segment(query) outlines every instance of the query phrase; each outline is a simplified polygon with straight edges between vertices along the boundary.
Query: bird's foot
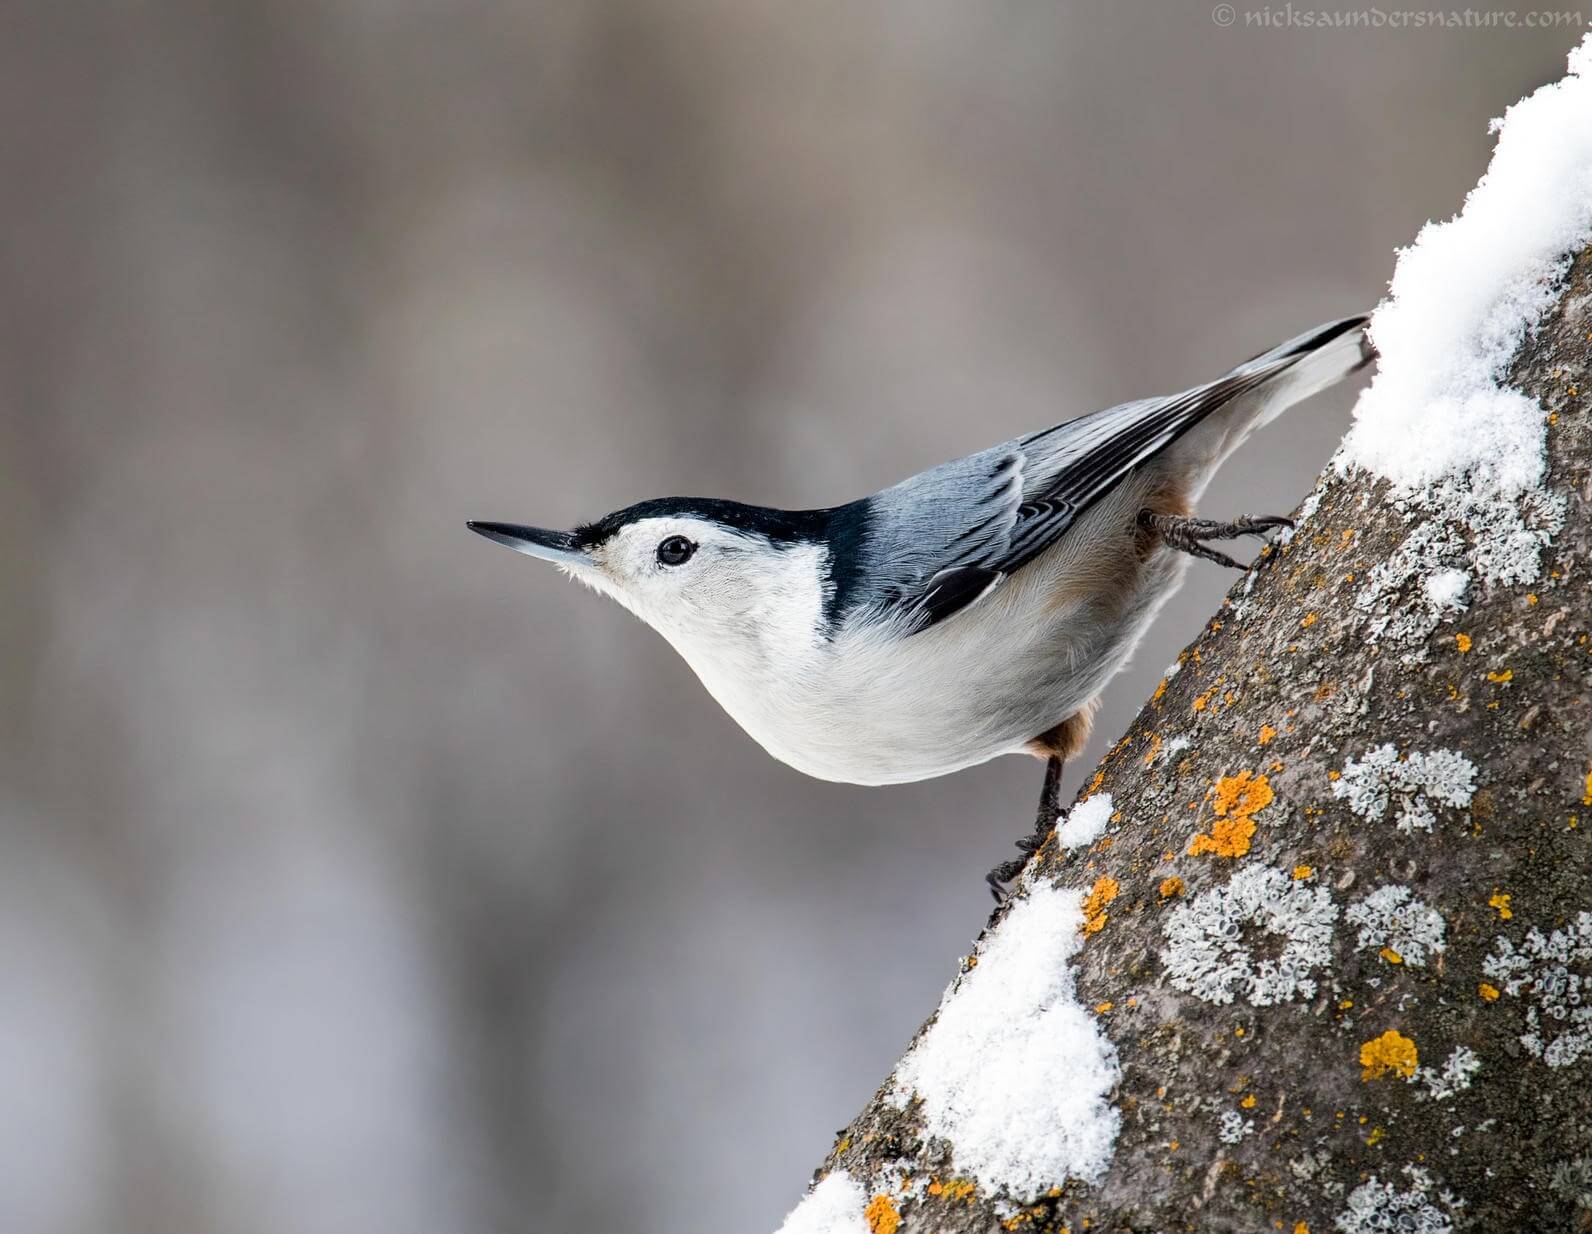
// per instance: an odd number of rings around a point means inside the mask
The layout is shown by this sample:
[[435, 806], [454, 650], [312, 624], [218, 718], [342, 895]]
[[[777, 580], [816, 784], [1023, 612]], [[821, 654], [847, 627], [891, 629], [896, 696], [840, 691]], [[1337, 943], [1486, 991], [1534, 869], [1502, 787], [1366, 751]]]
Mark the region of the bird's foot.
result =
[[986, 876], [986, 882], [997, 904], [1003, 903], [1009, 893], [1008, 885], [1017, 878], [1060, 822], [1059, 794], [1063, 760], [1060, 756], [1052, 755], [1048, 760], [1045, 780], [1033, 830], [1014, 843], [1023, 855], [998, 864]]
[[1204, 542], [1211, 540], [1230, 540], [1246, 535], [1264, 536], [1267, 531], [1295, 526], [1292, 520], [1282, 516], [1242, 516], [1223, 522], [1177, 515], [1158, 514], [1147, 509], [1139, 511], [1138, 525], [1153, 532], [1169, 547], [1224, 566], [1241, 569], [1247, 568], [1240, 562]]
[[1017, 879], [1033, 856], [1044, 844], [1061, 819], [1057, 817], [1047, 822], [1037, 822], [1033, 832], [1013, 842], [1023, 855], [1003, 862], [988, 871], [986, 881], [997, 904], [1002, 903], [1009, 895], [1008, 884]]

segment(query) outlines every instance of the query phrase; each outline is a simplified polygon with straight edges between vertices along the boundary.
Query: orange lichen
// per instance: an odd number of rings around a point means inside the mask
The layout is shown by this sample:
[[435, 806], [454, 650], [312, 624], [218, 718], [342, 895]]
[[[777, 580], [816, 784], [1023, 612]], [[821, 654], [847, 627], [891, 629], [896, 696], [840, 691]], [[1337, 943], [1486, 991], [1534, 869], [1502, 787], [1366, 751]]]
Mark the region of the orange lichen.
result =
[[1157, 686], [1152, 696], [1152, 702], [1159, 702], [1164, 695], [1168, 687], [1168, 678], [1162, 677], [1159, 681]]
[[1211, 699], [1215, 694], [1217, 690], [1218, 686], [1213, 686], [1195, 698], [1192, 705], [1192, 710], [1196, 711], [1202, 711], [1206, 709]]
[[1312, 611], [1303, 618], [1300, 623], [1301, 628], [1309, 628], [1315, 624], [1318, 619], [1318, 614]]
[[1252, 815], [1271, 803], [1275, 796], [1265, 775], [1256, 776], [1245, 770], [1236, 776], [1221, 777], [1216, 783], [1212, 804], [1217, 815], [1242, 817]]
[[901, 1215], [889, 1196], [883, 1192], [874, 1196], [864, 1210], [864, 1216], [867, 1221], [872, 1234], [896, 1234], [902, 1223]]
[[1377, 1038], [1362, 1044], [1359, 1055], [1363, 1082], [1379, 1078], [1390, 1072], [1406, 1080], [1414, 1074], [1418, 1061], [1418, 1053], [1415, 1041], [1390, 1028]]
[[1497, 684], [1507, 683], [1512, 680], [1512, 669], [1505, 669], [1501, 673], [1495, 672], [1488, 672], [1487, 677], [1488, 681]]
[[1390, 947], [1382, 947], [1378, 953], [1382, 959], [1392, 964], [1402, 964], [1403, 960], [1402, 956], [1396, 951]]
[[1296, 865], [1292, 871], [1292, 878], [1297, 881], [1303, 881], [1311, 878], [1314, 874], [1314, 870], [1312, 866], [1306, 865]]
[[1159, 733], [1151, 736], [1150, 746], [1144, 757], [1144, 762], [1146, 766], [1151, 765], [1162, 747], [1163, 740]]
[[1268, 805], [1275, 798], [1266, 776], [1245, 771], [1235, 776], [1226, 776], [1219, 779], [1214, 787], [1212, 806], [1218, 818], [1208, 833], [1195, 834], [1187, 851], [1192, 855], [1209, 854], [1232, 858], [1246, 855], [1257, 826], [1250, 816]]
[[1539, 601], [1539, 597], [1534, 593], [1527, 593], [1526, 600], [1528, 605], [1536, 605]]
[[1478, 994], [1484, 1000], [1489, 1002], [1496, 1001], [1500, 996], [1500, 992], [1498, 988], [1486, 982], [1478, 983]]
[[1183, 895], [1185, 884], [1181, 877], [1174, 875], [1163, 879], [1159, 885], [1159, 895], [1164, 899], [1168, 899]]
[[1511, 894], [1495, 891], [1488, 901], [1488, 905], [1497, 911], [1500, 920], [1508, 920], [1512, 918], [1513, 914], [1511, 907]]
[[1257, 1097], [1253, 1094], [1249, 1094], [1239, 1101], [1239, 1105], [1245, 1109], [1253, 1109], [1257, 1104]]
[[1105, 1014], [1109, 1012], [1113, 1009], [1114, 1005], [1113, 1001], [1104, 1001], [1095, 1005], [1094, 1009], [1097, 1014]]
[[1310, 1234], [1309, 1227], [1303, 1220], [1295, 1224], [1292, 1234]]
[[1585, 780], [1582, 804], [1586, 806], [1592, 806], [1592, 771], [1589, 771]]
[[944, 1196], [952, 1202], [970, 1202], [976, 1191], [976, 1183], [964, 1180], [951, 1180], [943, 1183], [934, 1179], [926, 1189], [931, 1196]]
[[1192, 838], [1188, 851], [1191, 856], [1209, 854], [1222, 857], [1237, 858], [1248, 853], [1256, 825], [1247, 815], [1233, 818], [1216, 820], [1209, 833], [1198, 833]]
[[1095, 934], [1104, 927], [1110, 917], [1105, 907], [1117, 898], [1119, 891], [1118, 881], [1108, 876], [1100, 876], [1084, 900], [1083, 907], [1085, 919], [1081, 929], [1084, 934]]
[[1258, 740], [1258, 744], [1263, 746], [1269, 743], [1277, 734], [1278, 730], [1269, 724], [1263, 724], [1259, 732]]
[[1462, 632], [1455, 635], [1456, 645], [1460, 653], [1468, 653], [1473, 645], [1471, 637], [1467, 634]]

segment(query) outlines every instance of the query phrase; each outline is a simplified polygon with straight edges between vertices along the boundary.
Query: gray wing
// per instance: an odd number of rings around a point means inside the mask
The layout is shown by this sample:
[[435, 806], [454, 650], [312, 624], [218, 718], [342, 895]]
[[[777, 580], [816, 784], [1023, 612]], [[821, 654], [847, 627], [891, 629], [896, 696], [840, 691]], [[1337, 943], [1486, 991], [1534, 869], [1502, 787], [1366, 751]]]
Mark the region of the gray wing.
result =
[[983, 598], [1024, 565], [1053, 545], [1080, 515], [1130, 471], [1147, 461], [1223, 404], [1265, 382], [1319, 344], [1319, 331], [1260, 356], [1218, 380], [1171, 397], [1127, 403], [1079, 418], [924, 472], [870, 498], [866, 602], [884, 617], [897, 616], [916, 634]]

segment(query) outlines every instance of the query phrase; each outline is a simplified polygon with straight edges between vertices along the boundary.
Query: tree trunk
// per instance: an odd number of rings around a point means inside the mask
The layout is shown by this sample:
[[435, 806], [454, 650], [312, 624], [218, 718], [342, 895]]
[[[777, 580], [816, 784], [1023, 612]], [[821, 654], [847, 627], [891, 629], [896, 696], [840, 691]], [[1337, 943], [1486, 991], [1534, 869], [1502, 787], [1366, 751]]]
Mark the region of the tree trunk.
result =
[[[894, 1076], [841, 1134], [818, 1175], [843, 1170], [869, 1202], [864, 1222], [876, 1234], [1054, 1231], [1592, 1230], [1592, 914], [1592, 668], [1592, 419], [1583, 396], [1592, 348], [1592, 250], [1573, 262], [1562, 297], [1516, 356], [1508, 381], [1549, 412], [1547, 495], [1521, 503], [1515, 528], [1464, 526], [1390, 496], [1387, 483], [1328, 468], [1297, 532], [1241, 581], [1102, 765], [1086, 795], [1110, 793], [1115, 817], [1102, 840], [1066, 851], [1049, 840], [1028, 877], [1090, 892], [1083, 937], [1072, 960], [1079, 1000], [1114, 1047], [1121, 1072], [1106, 1101], [1121, 1119], [1109, 1158], [1092, 1183], [1060, 1177], [1036, 1196], [994, 1192], [967, 1169], [968, 1148], [926, 1130], [923, 1099]], [[1450, 552], [1537, 552], [1563, 514], [1535, 581], [1474, 586], [1466, 609], [1455, 612]], [[1530, 562], [1502, 573], [1530, 579]]]

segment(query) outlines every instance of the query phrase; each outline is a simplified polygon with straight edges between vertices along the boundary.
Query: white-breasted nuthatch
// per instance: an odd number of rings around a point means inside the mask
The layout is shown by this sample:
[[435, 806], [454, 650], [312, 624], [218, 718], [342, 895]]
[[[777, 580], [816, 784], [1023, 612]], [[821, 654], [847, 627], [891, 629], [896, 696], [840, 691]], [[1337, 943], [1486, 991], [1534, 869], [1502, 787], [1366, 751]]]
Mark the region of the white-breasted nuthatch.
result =
[[[1206, 543], [1288, 525], [1283, 518], [1195, 519], [1190, 511], [1216, 470], [1253, 429], [1371, 360], [1363, 315], [1325, 324], [1250, 360], [1217, 380], [1170, 397], [1135, 401], [1083, 416], [931, 469], [871, 496], [833, 508], [787, 511], [709, 499], [669, 498], [642, 502], [567, 532], [496, 522], [470, 522], [470, 529], [520, 552], [546, 560], [628, 608], [668, 639], [726, 711], [773, 756], [817, 778], [865, 784], [904, 782], [942, 775], [1015, 751], [1049, 759], [1036, 832], [1018, 843], [1029, 854], [1055, 824], [1061, 765], [1084, 746], [1099, 696], [1179, 582], [1187, 552], [1228, 565], [1239, 564]], [[1020, 859], [991, 871], [992, 887], [1016, 875]]]

